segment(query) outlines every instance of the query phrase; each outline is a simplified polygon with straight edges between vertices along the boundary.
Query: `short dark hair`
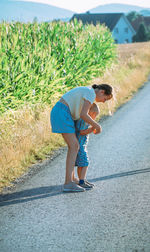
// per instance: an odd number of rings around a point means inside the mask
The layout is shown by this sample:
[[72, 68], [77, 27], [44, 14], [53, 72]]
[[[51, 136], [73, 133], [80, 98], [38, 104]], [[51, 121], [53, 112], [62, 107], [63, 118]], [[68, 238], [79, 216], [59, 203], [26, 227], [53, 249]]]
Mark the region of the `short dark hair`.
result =
[[96, 85], [98, 84], [93, 84], [92, 87], [93, 89], [97, 89], [104, 90], [106, 95], [112, 95], [113, 90], [112, 86], [111, 86], [108, 84], [102, 84]]
[[96, 112], [97, 116], [100, 112], [99, 108], [96, 103], [93, 103], [90, 108], [89, 111], [90, 111]]

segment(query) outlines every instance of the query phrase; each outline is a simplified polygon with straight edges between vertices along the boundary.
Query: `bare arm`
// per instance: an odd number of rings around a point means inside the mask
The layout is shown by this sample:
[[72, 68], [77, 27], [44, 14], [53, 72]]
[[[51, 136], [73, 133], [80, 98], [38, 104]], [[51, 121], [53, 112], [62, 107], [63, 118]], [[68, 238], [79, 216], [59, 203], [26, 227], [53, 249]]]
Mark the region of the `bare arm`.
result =
[[80, 130], [80, 134], [82, 135], [86, 135], [91, 133], [95, 130], [94, 129], [93, 127], [89, 127], [89, 128], [84, 130]]
[[96, 134], [100, 133], [101, 132], [101, 128], [99, 124], [91, 118], [88, 114], [88, 112], [91, 106], [91, 103], [87, 100], [85, 100], [80, 114], [80, 118], [82, 119], [89, 124], [95, 129], [96, 129]]

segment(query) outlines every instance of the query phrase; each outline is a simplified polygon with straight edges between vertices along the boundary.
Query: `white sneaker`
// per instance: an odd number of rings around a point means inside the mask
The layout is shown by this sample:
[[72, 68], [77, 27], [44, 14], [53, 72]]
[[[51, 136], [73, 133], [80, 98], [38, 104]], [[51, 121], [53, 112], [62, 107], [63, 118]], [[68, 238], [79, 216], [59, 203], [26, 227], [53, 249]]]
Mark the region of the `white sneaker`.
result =
[[85, 189], [78, 185], [74, 182], [71, 182], [67, 184], [64, 184], [63, 191], [66, 192], [84, 192], [85, 190]]

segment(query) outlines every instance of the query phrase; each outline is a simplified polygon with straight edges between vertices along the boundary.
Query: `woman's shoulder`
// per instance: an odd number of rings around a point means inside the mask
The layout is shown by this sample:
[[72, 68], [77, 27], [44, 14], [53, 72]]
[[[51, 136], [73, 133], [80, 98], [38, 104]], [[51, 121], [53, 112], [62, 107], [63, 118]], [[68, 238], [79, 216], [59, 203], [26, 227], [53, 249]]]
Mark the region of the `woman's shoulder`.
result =
[[86, 87], [85, 88], [85, 89], [83, 93], [83, 98], [87, 99], [88, 100], [92, 103], [94, 102], [96, 96], [95, 92], [93, 88], [89, 86], [88, 86]]
[[67, 97], [78, 97], [76, 96], [80, 97], [89, 96], [93, 96], [91, 97], [95, 96], [95, 92], [93, 88], [89, 86], [79, 86], [77, 87], [76, 87], [72, 89], [63, 95], [62, 97], [66, 98]]
[[93, 93], [95, 93], [94, 89], [90, 86], [86, 86], [86, 90], [88, 90], [88, 92]]
[[82, 86], [81, 88], [84, 90], [93, 91], [95, 90], [90, 86]]
[[70, 90], [82, 90], [80, 89], [85, 90], [95, 90], [91, 87], [93, 86], [78, 86]]
[[95, 93], [94, 89], [90, 86], [80, 86], [82, 87], [78, 87], [78, 92], [80, 92], [84, 94], [95, 94]]

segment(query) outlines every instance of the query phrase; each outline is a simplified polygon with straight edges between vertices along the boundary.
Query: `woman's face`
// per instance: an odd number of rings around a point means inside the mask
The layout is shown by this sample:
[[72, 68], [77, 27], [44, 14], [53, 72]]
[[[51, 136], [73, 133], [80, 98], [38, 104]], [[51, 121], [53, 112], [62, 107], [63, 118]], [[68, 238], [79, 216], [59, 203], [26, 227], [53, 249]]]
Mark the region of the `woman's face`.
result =
[[96, 102], [101, 102], [105, 103], [105, 101], [107, 101], [111, 99], [112, 98], [112, 94], [110, 95], [106, 95], [104, 90], [98, 90], [96, 93]]

